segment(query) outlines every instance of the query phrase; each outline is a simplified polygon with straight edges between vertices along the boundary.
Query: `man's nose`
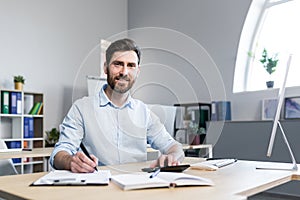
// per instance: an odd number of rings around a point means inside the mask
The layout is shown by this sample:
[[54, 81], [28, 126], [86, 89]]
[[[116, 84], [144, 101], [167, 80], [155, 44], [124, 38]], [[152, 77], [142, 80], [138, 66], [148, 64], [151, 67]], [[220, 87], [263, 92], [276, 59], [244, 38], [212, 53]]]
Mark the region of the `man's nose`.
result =
[[123, 76], [128, 74], [128, 70], [127, 66], [123, 66], [120, 72], [120, 74], [124, 75]]

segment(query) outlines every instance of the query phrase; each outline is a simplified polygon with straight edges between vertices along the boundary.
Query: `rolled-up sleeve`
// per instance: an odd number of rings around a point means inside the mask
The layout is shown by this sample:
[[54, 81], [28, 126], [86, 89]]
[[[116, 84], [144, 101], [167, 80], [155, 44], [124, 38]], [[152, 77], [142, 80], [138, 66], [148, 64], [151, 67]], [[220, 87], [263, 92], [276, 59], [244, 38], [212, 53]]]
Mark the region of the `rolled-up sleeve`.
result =
[[59, 140], [56, 144], [54, 149], [50, 157], [50, 164], [54, 169], [54, 158], [56, 154], [60, 151], [65, 151], [72, 155], [76, 154], [79, 148], [81, 140], [82, 140], [84, 133], [84, 128], [82, 116], [78, 105], [78, 102], [75, 102], [72, 106], [67, 115], [64, 119], [62, 123], [59, 128], [60, 130], [60, 135]]
[[175, 145], [181, 145], [181, 144], [174, 140], [172, 136], [168, 133], [164, 126], [160, 121], [160, 120], [152, 111], [148, 110], [149, 114], [148, 117], [149, 115], [148, 133], [148, 142], [151, 146], [152, 148], [160, 150], [163, 154], [167, 152], [171, 146]]

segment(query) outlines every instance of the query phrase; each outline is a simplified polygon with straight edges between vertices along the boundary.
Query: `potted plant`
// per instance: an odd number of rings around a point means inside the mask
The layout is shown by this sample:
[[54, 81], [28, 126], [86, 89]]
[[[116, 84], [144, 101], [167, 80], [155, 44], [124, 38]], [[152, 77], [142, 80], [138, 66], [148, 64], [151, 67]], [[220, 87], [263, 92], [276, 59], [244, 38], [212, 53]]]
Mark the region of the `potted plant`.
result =
[[189, 139], [189, 143], [192, 145], [199, 145], [201, 142], [201, 135], [204, 134], [205, 134], [205, 128], [203, 127], [199, 127], [199, 125], [198, 124], [194, 122], [190, 122], [189, 127], [188, 125]]
[[25, 84], [25, 80], [23, 76], [19, 75], [18, 76], [14, 76], [14, 82], [16, 91], [17, 90], [23, 90], [23, 85]]
[[[278, 55], [277, 53], [271, 57], [270, 58], [267, 51], [264, 47], [264, 49], [262, 53], [262, 59], [261, 57], [260, 61], [263, 65], [263, 66], [267, 72], [268, 72], [270, 76], [276, 71], [276, 67], [279, 60], [277, 57]], [[268, 88], [273, 88], [274, 84], [274, 81], [272, 80], [266, 82]]]
[[46, 147], [53, 147], [56, 143], [57, 141], [58, 143], [60, 133], [59, 132], [56, 128], [52, 128], [50, 131], [46, 131], [46, 137], [45, 141], [46, 143]]

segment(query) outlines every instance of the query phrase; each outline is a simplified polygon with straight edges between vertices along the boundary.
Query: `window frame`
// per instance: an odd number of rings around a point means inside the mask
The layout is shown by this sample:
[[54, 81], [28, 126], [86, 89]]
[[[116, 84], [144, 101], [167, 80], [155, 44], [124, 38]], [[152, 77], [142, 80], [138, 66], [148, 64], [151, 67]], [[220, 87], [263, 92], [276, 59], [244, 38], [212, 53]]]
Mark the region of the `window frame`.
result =
[[249, 88], [249, 74], [251, 74], [252, 66], [255, 58], [248, 55], [249, 52], [255, 52], [256, 45], [259, 35], [268, 13], [269, 8], [278, 5], [289, 2], [294, 0], [253, 0], [250, 6], [245, 20], [240, 39], [235, 67], [234, 80], [233, 89], [233, 93], [246, 92], [250, 91]]

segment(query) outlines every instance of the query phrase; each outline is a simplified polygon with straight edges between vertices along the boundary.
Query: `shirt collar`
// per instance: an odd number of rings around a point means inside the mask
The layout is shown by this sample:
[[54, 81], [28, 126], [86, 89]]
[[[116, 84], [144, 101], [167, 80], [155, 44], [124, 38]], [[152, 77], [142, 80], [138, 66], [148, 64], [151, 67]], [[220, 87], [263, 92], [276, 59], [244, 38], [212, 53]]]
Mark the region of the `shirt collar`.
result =
[[109, 99], [104, 91], [107, 87], [107, 84], [104, 84], [100, 91], [99, 96], [99, 106], [102, 107], [109, 106], [120, 109], [127, 107], [131, 108], [132, 110], [134, 107], [134, 103], [133, 99], [134, 100], [131, 96], [132, 95], [129, 95], [125, 104], [121, 107], [116, 106], [113, 102]]

